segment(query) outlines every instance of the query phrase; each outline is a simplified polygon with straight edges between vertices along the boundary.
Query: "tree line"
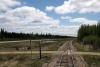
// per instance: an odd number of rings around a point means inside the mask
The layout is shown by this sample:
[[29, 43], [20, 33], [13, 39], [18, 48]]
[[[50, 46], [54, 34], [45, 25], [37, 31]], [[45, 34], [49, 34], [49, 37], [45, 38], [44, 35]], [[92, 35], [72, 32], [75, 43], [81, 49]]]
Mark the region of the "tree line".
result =
[[97, 50], [100, 49], [100, 23], [98, 22], [97, 24], [93, 25], [88, 25], [90, 24], [86, 25], [81, 25], [78, 31], [77, 40], [81, 42], [84, 42], [84, 44], [89, 44], [89, 50], [90, 48], [90, 44], [93, 48], [93, 49]]
[[12, 32], [8, 32], [1, 28], [0, 35], [0, 39], [1, 41], [6, 40], [18, 40], [31, 39], [41, 39], [54, 38], [68, 38], [72, 36], [67, 36], [57, 35], [53, 35], [49, 33], [48, 34], [44, 34], [40, 33], [42, 34], [35, 33], [37, 34], [29, 33], [20, 33]]

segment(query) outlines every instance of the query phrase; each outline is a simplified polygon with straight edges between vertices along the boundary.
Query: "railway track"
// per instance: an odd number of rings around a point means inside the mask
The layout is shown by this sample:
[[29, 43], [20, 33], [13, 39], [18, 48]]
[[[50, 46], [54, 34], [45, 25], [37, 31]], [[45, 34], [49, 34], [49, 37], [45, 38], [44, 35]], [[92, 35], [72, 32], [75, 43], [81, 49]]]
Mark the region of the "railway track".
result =
[[69, 41], [66, 45], [66, 47], [64, 47], [64, 51], [62, 55], [61, 54], [59, 61], [58, 59], [57, 63], [55, 67], [76, 67], [75, 64], [74, 59], [74, 55], [73, 57], [71, 46], [70, 47], [71, 41]]

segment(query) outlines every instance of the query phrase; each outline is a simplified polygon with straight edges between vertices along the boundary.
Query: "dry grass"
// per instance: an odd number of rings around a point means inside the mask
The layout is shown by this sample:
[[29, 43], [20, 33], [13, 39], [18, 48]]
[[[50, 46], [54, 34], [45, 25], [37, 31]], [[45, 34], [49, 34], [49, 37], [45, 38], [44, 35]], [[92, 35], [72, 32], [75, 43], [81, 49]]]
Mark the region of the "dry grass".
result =
[[83, 55], [85, 61], [87, 61], [89, 67], [100, 67], [100, 56], [92, 55]]
[[82, 46], [83, 45], [80, 45], [77, 41], [76, 43], [74, 40], [73, 45], [77, 50], [78, 51], [83, 51]]
[[78, 50], [76, 51], [86, 51], [87, 53], [87, 51], [91, 52], [92, 50], [92, 52], [96, 50], [93, 50], [91, 44], [90, 47], [90, 51], [89, 49], [89, 45], [88, 44], [84, 45], [84, 50], [83, 49], [83, 45], [78, 43], [79, 42], [74, 41], [73, 44], [73, 46]]
[[[34, 59], [31, 59], [31, 56], [27, 54], [4, 54], [6, 55], [0, 54], [0, 67], [39, 67], [44, 63], [49, 63], [51, 59], [51, 54], [42, 54], [42, 58], [40, 61], [39, 56], [39, 54], [33, 54], [32, 58]], [[14, 49], [17, 47], [26, 46], [30, 47], [30, 46], [29, 42], [22, 42], [20, 43], [10, 43], [0, 44], [0, 51], [21, 51], [19, 50]], [[58, 40], [58, 42], [52, 43], [45, 43], [41, 45], [42, 49], [42, 50], [53, 51], [57, 50], [59, 47], [63, 45], [63, 43], [67, 41], [68, 40]], [[35, 52], [35, 50], [39, 50], [39, 42], [32, 42], [32, 48]], [[28, 51], [27, 49], [26, 51]]]
[[42, 50], [53, 51], [57, 50], [60, 46], [62, 46], [65, 41], [59, 41], [57, 42], [45, 45], [43, 48], [42, 46]]
[[[30, 47], [30, 42], [28, 41], [26, 42], [16, 42], [12, 43], [14, 42], [10, 43], [0, 43], [0, 51], [19, 51], [19, 48], [22, 47]], [[34, 47], [38, 45], [38, 44], [39, 43], [35, 42], [33, 43], [32, 44], [33, 48]], [[25, 50], [26, 50], [26, 49], [25, 48]]]
[[[83, 51], [83, 45], [78, 43], [79, 42], [75, 42], [74, 40], [73, 45], [77, 50], [78, 51]], [[89, 51], [89, 45], [84, 45], [84, 51]]]
[[39, 67], [44, 63], [49, 63], [50, 59], [51, 59], [51, 55], [49, 54], [42, 54], [42, 58], [40, 61], [39, 56], [38, 54], [34, 54], [33, 57], [35, 59], [31, 60], [31, 56], [27, 54], [8, 54], [4, 55], [0, 54], [0, 67], [32, 67], [30, 66], [35, 67]]
[[[30, 42], [28, 41], [26, 42], [21, 42], [7, 43], [0, 43], [0, 51], [4, 51], [2, 52], [7, 51], [29, 51], [31, 49]], [[52, 43], [42, 43], [41, 48], [42, 46], [42, 50], [47, 50], [47, 51], [51, 50], [52, 51], [56, 50], [62, 45], [64, 45], [62, 44], [66, 41], [64, 40], [59, 40], [58, 42]], [[39, 49], [39, 42], [33, 42], [32, 40], [32, 50], [34, 51], [38, 51]], [[27, 49], [20, 49], [20, 47], [25, 47], [23, 48], [27, 47]]]

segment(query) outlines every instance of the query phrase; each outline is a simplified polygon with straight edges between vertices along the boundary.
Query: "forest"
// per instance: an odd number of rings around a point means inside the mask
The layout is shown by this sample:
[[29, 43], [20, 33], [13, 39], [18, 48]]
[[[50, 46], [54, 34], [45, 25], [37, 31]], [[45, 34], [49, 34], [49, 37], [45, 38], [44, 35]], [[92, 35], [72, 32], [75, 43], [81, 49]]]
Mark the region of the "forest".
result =
[[4, 41], [13, 40], [19, 40], [32, 39], [46, 39], [50, 38], [50, 39], [55, 38], [59, 39], [57, 38], [70, 38], [72, 36], [68, 36], [58, 35], [53, 35], [49, 33], [48, 34], [44, 34], [40, 33], [42, 34], [34, 33], [36, 34], [30, 33], [20, 33], [12, 32], [8, 32], [1, 28], [0, 35], [0, 41]]
[[89, 50], [91, 45], [92, 46], [94, 50], [99, 50], [100, 48], [100, 23], [98, 22], [97, 24], [93, 25], [81, 25], [78, 31], [77, 39], [79, 42], [83, 42], [85, 44], [83, 45], [89, 44]]

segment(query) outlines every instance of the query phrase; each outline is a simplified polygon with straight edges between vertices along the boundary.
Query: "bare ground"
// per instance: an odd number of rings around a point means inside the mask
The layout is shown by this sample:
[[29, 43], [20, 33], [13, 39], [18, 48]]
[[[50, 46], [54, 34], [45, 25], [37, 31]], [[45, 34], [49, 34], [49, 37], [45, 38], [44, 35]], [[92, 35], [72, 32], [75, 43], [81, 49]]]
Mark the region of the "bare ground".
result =
[[74, 53], [74, 58], [75, 60], [74, 61], [76, 65], [76, 67], [88, 67], [88, 63], [87, 65], [86, 61], [84, 61], [84, 59], [81, 55], [75, 54]]

